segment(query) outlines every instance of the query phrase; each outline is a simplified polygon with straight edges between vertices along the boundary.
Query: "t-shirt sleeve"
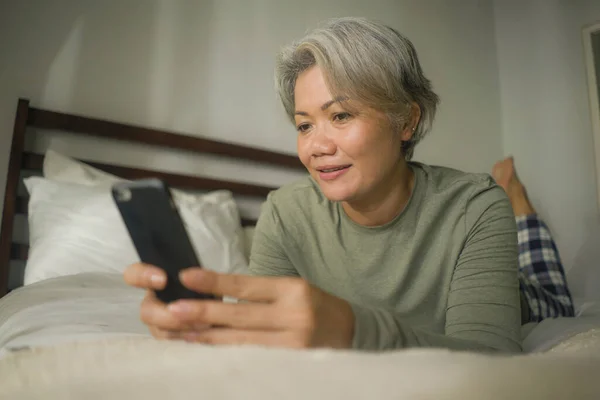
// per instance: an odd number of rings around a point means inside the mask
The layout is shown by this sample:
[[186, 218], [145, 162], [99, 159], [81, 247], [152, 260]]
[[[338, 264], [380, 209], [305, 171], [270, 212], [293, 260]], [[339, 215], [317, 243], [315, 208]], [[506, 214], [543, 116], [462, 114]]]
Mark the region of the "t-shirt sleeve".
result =
[[518, 274], [518, 254], [516, 225], [511, 205], [502, 189], [494, 184], [475, 189], [465, 207], [465, 224], [466, 234], [465, 243], [454, 270], [446, 310], [445, 335], [409, 326], [400, 316], [386, 310], [370, 309], [356, 305], [352, 305], [355, 316], [355, 330], [353, 347], [369, 350], [418, 346], [439, 347], [462, 350], [474, 350], [516, 352], [521, 351], [520, 334], [520, 308]]
[[289, 259], [283, 246], [284, 236], [283, 228], [278, 210], [273, 199], [273, 194], [270, 194], [261, 209], [261, 213], [257, 222], [255, 229], [249, 263], [249, 270], [251, 275], [266, 276], [298, 276], [297, 271]]

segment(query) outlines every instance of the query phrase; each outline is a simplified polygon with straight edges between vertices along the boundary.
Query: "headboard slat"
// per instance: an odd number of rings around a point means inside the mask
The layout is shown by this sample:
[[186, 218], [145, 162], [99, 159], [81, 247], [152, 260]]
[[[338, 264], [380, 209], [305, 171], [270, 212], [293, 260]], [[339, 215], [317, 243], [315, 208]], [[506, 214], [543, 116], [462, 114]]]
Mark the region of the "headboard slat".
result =
[[241, 223], [242, 227], [248, 227], [255, 226], [257, 222], [257, 220], [255, 219], [245, 218], [241, 218]]
[[18, 196], [16, 202], [15, 212], [16, 214], [20, 214], [27, 215], [28, 213], [28, 197]]
[[229, 143], [220, 142], [208, 139], [124, 124], [49, 111], [30, 107], [28, 119], [28, 125], [34, 127], [55, 130], [61, 130], [114, 139], [148, 144], [168, 148], [178, 149], [200, 153], [209, 153], [239, 159], [252, 161], [297, 169], [304, 169], [297, 156], [278, 153], [270, 151]]
[[29, 107], [29, 100], [20, 99], [18, 103], [11, 145], [11, 152], [9, 158], [8, 172], [5, 189], [4, 198], [4, 202], [0, 232], [0, 297], [4, 296], [7, 292], [8, 288], [8, 270], [10, 261], [14, 215], [16, 204], [17, 191], [19, 183], [21, 160], [23, 152], [24, 146]]
[[[238, 195], [258, 197], [264, 197], [277, 188], [251, 184], [200, 177], [188, 175], [183, 175], [150, 170], [137, 168], [98, 163], [84, 160], [80, 161], [106, 172], [123, 178], [132, 180], [155, 177], [163, 180], [172, 187], [191, 190], [228, 190]], [[25, 153], [23, 157], [22, 168], [32, 170], [41, 170], [43, 166], [44, 155], [32, 153]]]
[[29, 247], [28, 245], [13, 243], [12, 242], [10, 249], [11, 259], [13, 260], [17, 260], [26, 261], [28, 257], [28, 253]]

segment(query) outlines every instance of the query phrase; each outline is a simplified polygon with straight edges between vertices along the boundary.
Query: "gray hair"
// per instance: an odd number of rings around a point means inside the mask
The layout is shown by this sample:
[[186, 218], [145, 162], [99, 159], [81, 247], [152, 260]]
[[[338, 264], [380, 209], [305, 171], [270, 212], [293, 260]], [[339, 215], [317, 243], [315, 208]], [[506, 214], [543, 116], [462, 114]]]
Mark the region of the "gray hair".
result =
[[412, 103], [417, 103], [421, 111], [421, 117], [411, 139], [403, 143], [402, 151], [407, 161], [412, 158], [416, 144], [430, 131], [439, 100], [438, 96], [432, 91], [431, 83], [424, 75], [413, 44], [393, 28], [362, 18], [347, 17], [329, 20], [325, 25], [310, 32], [302, 39], [283, 48], [277, 56], [275, 75], [276, 88], [288, 116], [293, 122], [295, 113], [294, 92], [297, 76], [316, 64], [322, 69], [326, 83], [334, 98], [343, 96], [388, 114], [394, 129], [402, 129], [409, 121]]

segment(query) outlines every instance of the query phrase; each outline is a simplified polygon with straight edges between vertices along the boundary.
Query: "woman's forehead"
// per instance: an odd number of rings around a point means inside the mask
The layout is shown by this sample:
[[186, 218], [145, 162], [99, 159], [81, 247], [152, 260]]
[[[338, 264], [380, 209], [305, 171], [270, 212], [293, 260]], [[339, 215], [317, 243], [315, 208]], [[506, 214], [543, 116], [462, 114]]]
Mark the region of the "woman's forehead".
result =
[[310, 68], [299, 75], [296, 81], [294, 93], [294, 98], [296, 107], [296, 111], [305, 111], [304, 108], [311, 108], [311, 109], [324, 107], [328, 104], [335, 102], [335, 100], [330, 92], [321, 69], [317, 66]]

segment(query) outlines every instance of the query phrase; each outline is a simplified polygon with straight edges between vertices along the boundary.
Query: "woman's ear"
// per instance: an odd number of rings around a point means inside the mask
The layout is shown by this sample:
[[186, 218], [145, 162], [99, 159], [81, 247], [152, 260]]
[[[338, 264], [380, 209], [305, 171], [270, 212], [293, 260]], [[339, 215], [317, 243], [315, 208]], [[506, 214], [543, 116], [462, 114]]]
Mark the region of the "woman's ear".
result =
[[421, 111], [419, 106], [416, 102], [412, 102], [411, 107], [410, 116], [401, 134], [401, 141], [407, 141], [411, 140], [420, 120], [421, 115]]

